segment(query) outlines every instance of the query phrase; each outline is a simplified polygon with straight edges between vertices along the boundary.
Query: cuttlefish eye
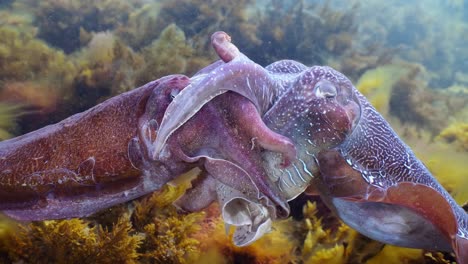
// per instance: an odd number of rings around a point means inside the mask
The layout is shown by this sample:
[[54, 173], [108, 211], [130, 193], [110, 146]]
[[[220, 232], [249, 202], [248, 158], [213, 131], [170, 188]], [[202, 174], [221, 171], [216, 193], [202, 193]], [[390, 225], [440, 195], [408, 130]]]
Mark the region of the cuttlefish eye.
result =
[[317, 82], [314, 88], [314, 92], [316, 97], [321, 98], [332, 98], [336, 96], [337, 94], [337, 90], [335, 86], [330, 81], [326, 80], [322, 80], [318, 82]]

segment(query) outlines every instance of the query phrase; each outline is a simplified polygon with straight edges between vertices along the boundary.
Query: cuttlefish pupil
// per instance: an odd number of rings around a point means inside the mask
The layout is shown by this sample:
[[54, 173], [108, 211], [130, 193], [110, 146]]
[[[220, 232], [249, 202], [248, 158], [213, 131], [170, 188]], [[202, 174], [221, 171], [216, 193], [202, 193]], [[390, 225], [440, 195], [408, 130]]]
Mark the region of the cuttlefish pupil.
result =
[[336, 97], [337, 93], [337, 89], [336, 88], [330, 81], [326, 80], [322, 80], [318, 82], [317, 83], [314, 88], [315, 92], [315, 96], [319, 98], [331, 98]]

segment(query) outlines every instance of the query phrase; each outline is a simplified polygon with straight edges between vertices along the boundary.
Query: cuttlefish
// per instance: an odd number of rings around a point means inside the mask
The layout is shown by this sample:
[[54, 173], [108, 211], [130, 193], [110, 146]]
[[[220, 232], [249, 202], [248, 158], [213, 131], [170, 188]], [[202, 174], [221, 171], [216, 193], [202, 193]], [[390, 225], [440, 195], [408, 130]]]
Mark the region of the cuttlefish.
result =
[[315, 185], [326, 203], [344, 222], [366, 236], [385, 243], [406, 247], [445, 251], [454, 251], [459, 263], [468, 263], [468, 215], [436, 180], [424, 165], [398, 136], [386, 121], [346, 77], [332, 68], [319, 66], [307, 67], [299, 62], [288, 60], [279, 61], [263, 68], [241, 53], [225, 32], [218, 32], [212, 35], [212, 42], [216, 51], [225, 64], [212, 70], [202, 81], [190, 84], [168, 106], [159, 129], [159, 135], [153, 144], [152, 153], [156, 158], [163, 153], [168, 139], [206, 104], [218, 96], [228, 92], [235, 92], [250, 100], [255, 106], [265, 125], [273, 131], [290, 139], [297, 148], [297, 157], [286, 167], [277, 167], [278, 161], [283, 155], [278, 152], [264, 151], [262, 155], [266, 171], [286, 199], [292, 199], [303, 191], [310, 184]]
[[454, 251], [461, 263], [468, 263], [468, 217], [385, 121], [344, 75], [326, 66], [308, 67], [296, 61], [286, 60], [276, 62], [264, 68], [243, 55], [224, 32], [215, 32], [211, 42], [221, 60], [208, 66], [190, 78], [182, 75], [170, 75], [110, 99], [85, 112], [73, 116], [61, 122], [13, 139], [0, 142], [0, 210], [19, 220], [37, 220], [87, 216], [99, 210], [130, 200], [159, 189], [182, 173], [197, 169], [200, 175], [192, 182], [193, 187], [175, 203], [187, 212], [200, 210], [217, 200], [226, 225], [235, 225], [234, 243], [241, 246], [251, 243], [270, 230], [272, 220], [289, 216], [288, 202], [311, 186], [316, 186], [324, 200], [344, 222], [367, 236], [386, 243], [409, 247]]

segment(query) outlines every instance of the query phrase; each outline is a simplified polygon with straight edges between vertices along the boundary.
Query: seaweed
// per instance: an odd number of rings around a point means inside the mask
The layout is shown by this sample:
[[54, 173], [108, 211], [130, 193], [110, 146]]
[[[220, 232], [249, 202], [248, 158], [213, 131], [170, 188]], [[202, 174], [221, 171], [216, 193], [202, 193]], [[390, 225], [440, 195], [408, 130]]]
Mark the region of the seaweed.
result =
[[468, 152], [468, 123], [459, 122], [455, 122], [447, 127], [443, 130], [442, 130], [438, 136], [439, 139], [442, 139], [450, 143], [455, 142], [455, 144], [459, 146], [458, 147], [460, 150]]
[[132, 10], [141, 6], [141, 1], [136, 0], [128, 1], [111, 1], [113, 0], [99, 1], [87, 0], [83, 1], [61, 0], [52, 0], [36, 2], [37, 1], [23, 0], [32, 8], [35, 15], [35, 22], [39, 30], [38, 37], [44, 40], [53, 46], [61, 49], [67, 53], [71, 53], [86, 44], [80, 41], [80, 37], [84, 32], [99, 32], [109, 30], [113, 30], [121, 24], [126, 23]]
[[198, 213], [181, 213], [171, 203], [191, 185], [187, 182], [175, 186], [167, 184], [163, 189], [135, 202], [133, 206], [120, 206], [115, 210], [105, 212], [91, 218], [36, 222], [25, 225], [12, 222], [4, 219], [0, 219], [0, 260], [7, 262], [50, 263], [78, 263], [82, 262], [101, 263], [260, 263], [376, 263], [384, 259], [394, 263], [446, 263], [447, 256], [436, 252], [429, 253], [422, 250], [393, 247], [366, 238], [342, 223], [318, 200], [304, 204], [302, 220], [288, 219], [274, 222], [273, 231], [249, 246], [239, 247], [232, 244], [232, 231], [227, 234], [216, 204]]
[[159, 12], [160, 7], [160, 3], [156, 2], [152, 3], [146, 3], [139, 8], [134, 10], [129, 15], [127, 23], [120, 25], [115, 31], [116, 35], [132, 48], [138, 51], [152, 42], [159, 36], [162, 30], [161, 25], [157, 23], [157, 19]]
[[183, 73], [192, 74], [199, 70], [204, 65], [208, 65], [210, 60], [196, 55], [193, 48], [189, 45], [184, 32], [179, 27], [174, 24], [170, 24], [162, 31], [159, 37], [141, 51], [142, 55], [145, 59], [145, 64], [138, 73], [136, 81], [139, 85], [166, 75], [177, 73]]
[[73, 79], [75, 72], [74, 63], [70, 62], [63, 52], [55, 50], [42, 41], [35, 38], [35, 34], [24, 32], [18, 32], [12, 28], [4, 27], [0, 27], [0, 79], [4, 82], [10, 80], [18, 81], [33, 80], [49, 80], [65, 86], [69, 85]]
[[0, 141], [3, 140], [10, 138], [13, 136], [16, 125], [17, 118], [22, 114], [22, 109], [21, 105], [18, 105], [0, 102]]
[[69, 98], [73, 80], [76, 73], [76, 67], [73, 61], [71, 61], [60, 51], [55, 50], [42, 41], [35, 38], [34, 34], [28, 31], [24, 32], [19, 32], [9, 27], [2, 27], [0, 30], [0, 100], [5, 103], [22, 106], [23, 111], [16, 113], [18, 128], [15, 132], [21, 134], [45, 125], [51, 122], [59, 120], [64, 117], [60, 114], [50, 114], [56, 112], [59, 101]]
[[[260, 14], [258, 25], [257, 35], [260, 40], [256, 45], [248, 47], [246, 51], [256, 61], [263, 64], [282, 59], [286, 56], [290, 59], [298, 60], [306, 64], [324, 64], [332, 56], [339, 56], [352, 46], [353, 40], [352, 35], [357, 31], [357, 26], [355, 22], [354, 11], [358, 6], [353, 4], [349, 9], [343, 10], [338, 10], [328, 0], [323, 3], [312, 3], [300, 0], [286, 2], [273, 0], [266, 4], [265, 12]], [[262, 53], [257, 52], [262, 49]]]
[[250, 18], [249, 11], [254, 7], [255, 1], [251, 0], [242, 0], [234, 2], [230, 1], [180, 0], [170, 1], [162, 1], [161, 9], [156, 21], [157, 25], [160, 25], [160, 31], [172, 23], [180, 27], [185, 33], [187, 38], [192, 40], [196, 50], [206, 54], [210, 41], [206, 36], [210, 35], [214, 32], [220, 30], [228, 32], [235, 39], [237, 44], [244, 47], [251, 43], [259, 43], [257, 28]]
[[233, 229], [227, 229], [222, 219], [219, 215], [219, 209], [210, 207], [208, 215], [211, 213], [211, 217], [207, 217], [203, 225], [203, 233], [196, 234], [196, 238], [201, 242], [202, 253], [196, 263], [260, 263], [264, 264], [273, 263], [296, 263], [301, 259], [296, 251], [300, 242], [291, 235], [296, 227], [296, 222], [290, 219], [274, 222], [272, 231], [250, 245], [243, 247], [235, 246], [232, 241]]
[[392, 88], [395, 83], [401, 76], [407, 72], [406, 68], [399, 65], [386, 65], [371, 69], [370, 69], [363, 73], [357, 82], [356, 87], [383, 116], [388, 116], [389, 112], [389, 105], [390, 99], [392, 95]]
[[[466, 14], [463, 8], [453, 8], [458, 5], [448, 1], [436, 2], [432, 5], [428, 5], [418, 2], [402, 2], [401, 5], [374, 0], [363, 5], [360, 11], [361, 23], [360, 37], [369, 40], [378, 40], [386, 48], [396, 49], [395, 56], [405, 60], [424, 65], [431, 74], [427, 77], [431, 87], [449, 87], [455, 80], [457, 74], [463, 74], [463, 70], [466, 66], [467, 50], [462, 48], [465, 41], [464, 37], [467, 33]], [[386, 14], [395, 14], [390, 17]]]
[[0, 243], [0, 257], [5, 256], [6, 262], [50, 263], [189, 263], [198, 258], [199, 254], [198, 246], [200, 242], [190, 236], [200, 231], [200, 222], [204, 216], [203, 212], [191, 214], [181, 214], [172, 206], [172, 202], [185, 191], [189, 185], [185, 184], [177, 187], [167, 185], [162, 190], [136, 202], [135, 209], [131, 210], [124, 206], [118, 206], [116, 210], [107, 211], [86, 219], [55, 220], [34, 222], [27, 224], [20, 224], [9, 222], [8, 228], [3, 232], [0, 220], [0, 236], [3, 238]]
[[19, 232], [9, 233], [9, 240], [7, 245], [9, 258], [13, 261], [21, 261], [29, 263], [83, 263], [83, 261], [90, 263], [113, 263], [118, 262], [135, 263], [138, 256], [136, 250], [142, 239], [141, 235], [135, 234], [130, 234], [131, 226], [127, 216], [122, 216], [111, 229], [104, 229], [99, 226], [94, 226], [88, 221], [81, 219], [76, 219], [53, 221], [34, 222], [26, 226], [19, 225]]
[[77, 61], [79, 72], [75, 78], [73, 85], [74, 91], [74, 100], [70, 103], [75, 106], [76, 111], [80, 110], [84, 110], [95, 105], [100, 101], [107, 97], [116, 95], [134, 88], [136, 86], [135, 81], [135, 75], [139, 68], [143, 67], [144, 61], [142, 57], [134, 52], [110, 32], [100, 32], [93, 35], [86, 48], [81, 51], [78, 57]]
[[303, 209], [304, 218], [302, 228], [305, 229], [306, 236], [303, 243], [302, 252], [302, 258], [304, 259], [304, 263], [346, 263], [352, 249], [353, 248], [352, 243], [357, 233], [342, 223], [335, 223], [331, 226], [327, 227], [318, 215], [317, 204], [315, 203], [307, 202]]
[[190, 187], [190, 181], [184, 181], [176, 186], [168, 184], [161, 190], [145, 198], [136, 205], [131, 219], [136, 231], [146, 234], [140, 248], [137, 250], [140, 254], [139, 263], [191, 263], [199, 257], [200, 252], [199, 247], [200, 241], [192, 237], [201, 230], [201, 222], [205, 216], [204, 212], [185, 214], [180, 212], [171, 204]]

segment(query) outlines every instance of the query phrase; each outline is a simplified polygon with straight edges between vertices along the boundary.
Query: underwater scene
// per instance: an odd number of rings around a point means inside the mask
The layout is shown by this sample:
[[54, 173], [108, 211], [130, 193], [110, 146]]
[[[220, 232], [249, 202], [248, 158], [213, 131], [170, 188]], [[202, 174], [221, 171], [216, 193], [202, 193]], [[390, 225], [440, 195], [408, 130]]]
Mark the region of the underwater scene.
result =
[[[36, 194], [27, 189], [45, 182], [51, 171], [39, 172], [15, 186], [6, 169], [0, 165], [0, 211], [8, 210], [0, 215], [0, 263], [308, 263], [463, 263], [468, 260], [468, 242], [463, 242], [463, 212], [455, 217], [445, 200], [439, 204], [439, 193], [421, 199], [435, 203], [421, 216], [435, 221], [452, 236], [460, 237], [447, 248], [423, 249], [418, 246], [399, 247], [371, 239], [341, 221], [320, 188], [304, 185], [284, 192], [286, 215], [278, 207], [248, 205], [247, 211], [264, 210], [266, 215], [277, 214], [261, 221], [249, 242], [244, 244], [223, 216], [236, 213], [221, 207], [223, 199], [201, 204], [195, 203], [210, 194], [192, 191], [201, 181], [209, 187], [212, 171], [224, 171], [217, 161], [226, 159], [229, 167], [243, 145], [222, 150], [222, 159], [208, 150], [200, 154], [194, 151], [190, 140], [215, 113], [208, 111], [224, 104], [222, 100], [207, 99], [209, 108], [195, 108], [204, 115], [193, 113], [183, 121], [182, 132], [174, 132], [180, 125], [168, 132], [167, 146], [181, 146], [183, 152], [206, 158], [207, 172], [199, 169], [202, 160], [168, 158], [168, 168], [180, 174], [176, 179], [161, 179], [161, 186], [152, 185], [137, 194], [132, 193], [137, 170], [149, 164], [134, 152], [151, 156], [153, 148], [142, 150], [133, 137], [137, 128], [144, 127], [138, 143], [155, 140], [159, 122], [142, 123], [140, 103], [130, 104], [134, 89], [165, 76], [180, 74], [162, 83], [172, 89], [150, 111], [161, 114], [164, 124], [177, 119], [178, 109], [171, 109], [171, 102], [178, 102], [184, 110], [193, 111], [189, 106], [198, 102], [195, 96], [182, 101], [194, 86], [223, 88], [245, 76], [263, 73], [241, 66], [232, 78], [226, 72], [213, 77], [227, 78], [214, 86], [203, 76], [219, 71], [237, 61], [249, 59], [263, 67], [284, 59], [297, 61], [301, 64], [287, 62], [270, 68], [270, 74], [284, 74], [286, 80], [314, 65], [327, 65], [346, 76], [390, 125], [424, 165], [463, 210], [468, 211], [468, 3], [462, 0], [393, 1], [297, 0], [94, 0], [0, 0], [0, 141], [10, 142], [0, 146], [0, 162], [5, 158], [2, 153], [17, 141], [4, 141], [32, 132], [32, 137], [54, 132], [40, 129], [97, 106], [94, 111], [104, 114], [73, 132], [77, 138], [89, 138], [87, 129], [105, 127], [97, 141], [105, 142], [98, 146], [88, 140], [77, 147], [77, 152], [101, 148], [110, 153], [121, 149], [111, 142], [124, 141], [123, 154], [131, 166], [125, 167], [120, 156], [106, 165], [126, 173], [102, 184], [128, 197], [98, 206], [100, 210], [82, 208], [84, 213], [55, 213], [53, 206], [45, 217], [21, 216], [2, 204], [18, 202], [26, 208], [32, 207], [28, 199]], [[86, 184], [90, 179], [82, 177], [51, 195], [46, 186], [37, 189], [53, 200], [62, 194], [88, 198], [90, 205], [111, 196], [105, 188], [80, 188], [81, 180]], [[269, 120], [278, 117], [264, 110], [267, 134], [282, 142], [280, 146], [252, 136], [248, 141], [252, 148], [282, 153], [290, 135], [269, 131], [279, 123]], [[235, 127], [233, 116], [243, 116], [237, 105], [259, 109], [258, 97], [242, 90], [241, 97], [229, 92], [227, 102], [238, 102], [229, 111], [226, 126]], [[60, 161], [63, 165], [71, 160], [63, 149], [76, 147], [58, 135], [54, 140], [64, 146], [53, 150], [62, 155]], [[210, 138], [199, 144], [225, 140], [224, 135], [214, 130], [201, 135]], [[352, 119], [358, 114], [350, 103], [337, 118]], [[22, 158], [36, 153], [30, 150], [15, 160], [17, 167], [26, 170], [28, 166]], [[127, 124], [121, 124], [118, 118], [128, 110], [135, 112]], [[398, 199], [412, 201], [412, 188], [399, 194]], [[83, 116], [79, 115], [63, 123], [63, 128], [77, 124]], [[289, 164], [278, 155], [265, 156], [273, 163]], [[89, 169], [89, 162], [78, 163], [77, 175]], [[349, 138], [348, 130], [358, 125], [351, 121], [345, 131], [335, 136]], [[231, 196], [241, 191], [217, 185], [211, 191], [227, 188]], [[322, 97], [336, 96], [337, 90], [323, 90]], [[192, 207], [176, 206], [172, 203], [181, 198]], [[355, 191], [351, 180], [345, 183], [345, 193]], [[116, 109], [106, 111], [108, 99], [113, 98]], [[336, 152], [334, 157], [352, 166], [350, 162]], [[249, 89], [264, 80], [258, 78], [248, 84]], [[324, 165], [320, 168], [310, 174], [326, 174]], [[275, 200], [266, 194], [256, 202]], [[252, 220], [234, 216], [231, 222]], [[315, 156], [310, 162], [328, 164]], [[251, 131], [240, 126], [239, 136]], [[322, 149], [331, 150], [335, 145], [329, 142]], [[49, 137], [34, 144], [49, 144]], [[244, 192], [263, 190], [259, 185]], [[244, 204], [235, 204], [233, 208], [243, 208]], [[328, 125], [336, 120], [325, 118]], [[91, 175], [96, 161], [92, 158]], [[175, 111], [164, 115], [166, 108]], [[394, 148], [389, 145], [383, 155]], [[221, 30], [229, 34], [213, 34]]]

